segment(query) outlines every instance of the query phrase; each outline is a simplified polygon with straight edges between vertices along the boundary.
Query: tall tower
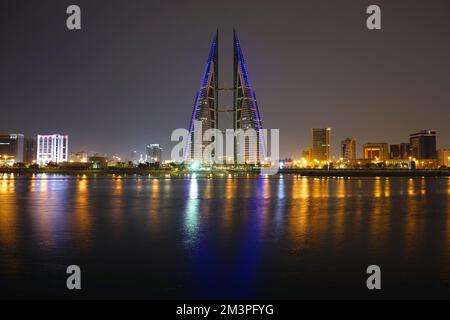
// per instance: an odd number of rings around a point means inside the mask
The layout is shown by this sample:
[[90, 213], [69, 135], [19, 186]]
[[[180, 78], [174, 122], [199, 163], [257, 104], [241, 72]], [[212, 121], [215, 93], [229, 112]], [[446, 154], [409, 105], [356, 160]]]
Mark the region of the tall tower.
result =
[[313, 159], [322, 162], [326, 162], [330, 161], [330, 136], [331, 128], [312, 128], [313, 144], [313, 148], [312, 153]]
[[218, 30], [217, 30], [211, 45], [205, 70], [202, 79], [200, 88], [197, 92], [193, 108], [189, 129], [190, 134], [187, 148], [184, 156], [185, 160], [191, 160], [199, 162], [203, 162], [201, 156], [205, 147], [210, 143], [206, 142], [202, 142], [194, 141], [195, 121], [200, 121], [202, 125], [201, 134], [203, 137], [204, 132], [209, 129], [214, 129], [218, 128], [218, 45]]
[[[217, 30], [212, 42], [205, 70], [203, 76], [200, 88], [197, 93], [195, 100], [189, 128], [190, 135], [184, 159], [199, 162], [203, 162], [202, 156], [204, 148], [212, 142], [205, 141], [199, 142], [199, 134], [203, 135], [207, 129], [218, 129], [219, 112], [233, 112], [233, 122], [234, 130], [241, 129], [245, 131], [253, 129], [256, 134], [256, 139], [249, 139], [248, 137], [242, 140], [236, 138], [234, 147], [235, 153], [235, 162], [239, 159], [244, 159], [244, 161], [260, 162], [265, 154], [265, 147], [264, 140], [260, 133], [263, 127], [258, 107], [255, 93], [250, 82], [247, 69], [239, 40], [236, 31], [233, 29], [233, 40], [234, 66], [233, 70], [234, 80], [234, 87], [229, 89], [219, 87], [218, 56], [218, 45], [219, 35]], [[233, 109], [220, 109], [218, 103], [218, 93], [222, 90], [233, 90]], [[196, 136], [194, 134], [196, 130], [195, 123], [201, 122], [201, 129]]]
[[356, 140], [352, 138], [347, 138], [341, 142], [341, 156], [344, 161], [348, 162], [356, 160]]
[[251, 129], [255, 130], [256, 134], [256, 141], [244, 140], [244, 146], [241, 146], [239, 140], [236, 138], [235, 147], [235, 158], [236, 160], [243, 151], [243, 158], [245, 162], [251, 160], [252, 155], [256, 155], [256, 162], [261, 162], [263, 154], [265, 156], [265, 147], [263, 138], [260, 134], [263, 128], [255, 93], [251, 85], [245, 61], [238, 36], [235, 30], [233, 30], [234, 64], [234, 130], [241, 129], [245, 131]]

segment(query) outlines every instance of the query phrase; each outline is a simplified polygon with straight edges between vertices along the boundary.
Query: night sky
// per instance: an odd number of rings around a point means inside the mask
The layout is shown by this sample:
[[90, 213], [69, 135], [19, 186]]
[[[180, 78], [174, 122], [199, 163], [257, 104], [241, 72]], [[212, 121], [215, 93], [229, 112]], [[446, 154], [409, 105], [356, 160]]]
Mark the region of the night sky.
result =
[[[409, 134], [424, 129], [438, 130], [438, 148], [450, 148], [450, 4], [449, 0], [343, 1], [294, 1], [230, 0], [224, 1], [66, 0], [2, 0], [0, 4], [0, 133], [22, 133], [29, 135], [48, 133], [61, 133], [70, 135], [70, 151], [83, 150], [128, 156], [133, 149], [143, 153], [146, 143], [161, 143], [165, 149], [165, 158], [170, 157], [170, 133], [176, 128], [187, 128], [196, 91], [199, 86], [212, 38], [217, 27], [220, 31], [221, 87], [232, 87], [232, 27], [238, 31], [265, 128], [280, 128], [281, 152], [283, 156], [300, 156], [302, 150], [311, 145], [311, 127], [332, 127], [332, 155], [339, 156], [340, 141], [347, 136], [357, 138], [359, 156], [364, 142], [407, 143]], [[382, 31], [369, 31], [366, 27], [366, 7], [375, 3], [382, 8]], [[82, 31], [69, 31], [66, 27], [66, 7], [71, 4], [80, 5], [82, 12]], [[222, 105], [231, 105], [230, 97], [223, 96]]]

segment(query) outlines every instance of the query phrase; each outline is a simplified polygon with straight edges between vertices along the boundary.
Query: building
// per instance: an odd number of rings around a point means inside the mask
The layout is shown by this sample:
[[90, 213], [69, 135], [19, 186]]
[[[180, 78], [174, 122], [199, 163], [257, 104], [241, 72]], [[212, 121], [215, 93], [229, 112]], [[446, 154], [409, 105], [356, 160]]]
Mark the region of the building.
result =
[[450, 165], [450, 150], [448, 149], [440, 149], [437, 151], [438, 159], [438, 165], [440, 166], [444, 166], [449, 167]]
[[99, 154], [96, 154], [88, 158], [88, 162], [91, 164], [91, 168], [94, 169], [104, 169], [108, 167], [108, 162], [106, 157]]
[[312, 162], [313, 158], [312, 160], [312, 149], [310, 146], [309, 148], [303, 151], [302, 154], [302, 159], [308, 163]]
[[161, 163], [162, 161], [162, 153], [163, 149], [161, 148], [159, 144], [151, 144], [146, 146], [146, 161], [150, 163]]
[[52, 134], [54, 135], [37, 135], [37, 163], [40, 165], [46, 165], [51, 162], [54, 163], [59, 163], [68, 162], [68, 135]]
[[312, 128], [312, 136], [313, 142], [312, 153], [313, 161], [326, 162], [330, 161], [330, 138], [331, 128]]
[[87, 163], [88, 161], [88, 153], [84, 151], [80, 151], [78, 152], [73, 152], [69, 153], [69, 162], [72, 163]]
[[401, 159], [400, 144], [394, 144], [390, 145], [390, 158], [393, 159]]
[[388, 149], [389, 149], [388, 143], [367, 143], [363, 145], [363, 153], [364, 159], [371, 160], [380, 161], [384, 161], [389, 160], [389, 153]]
[[[189, 127], [190, 134], [184, 156], [185, 161], [195, 161], [201, 163], [208, 162], [212, 159], [203, 159], [203, 155], [204, 149], [212, 142], [199, 140], [208, 129], [219, 129], [219, 113], [233, 113], [233, 126], [235, 131], [241, 129], [245, 132], [250, 133], [255, 133], [252, 137], [234, 138], [234, 163], [243, 162], [258, 163], [264, 160], [266, 154], [264, 141], [262, 135], [260, 134], [263, 127], [255, 93], [251, 85], [241, 46], [236, 32], [234, 29], [233, 36], [234, 63], [233, 66], [234, 84], [232, 88], [219, 88], [219, 75], [218, 71], [219, 59], [218, 51], [219, 39], [219, 33], [217, 31], [212, 42], [204, 74], [201, 82], [201, 86], [196, 95]], [[233, 104], [232, 108], [219, 108], [219, 91], [231, 91], [233, 94]]]
[[134, 163], [137, 164], [139, 163], [139, 156], [138, 152], [134, 150], [130, 154], [130, 160], [128, 160]]
[[6, 165], [11, 165], [15, 163], [20, 163], [24, 162], [24, 134], [0, 134], [0, 163]]
[[[236, 159], [242, 158], [247, 162], [262, 162], [267, 155], [263, 138], [261, 135], [263, 127], [256, 96], [251, 84], [245, 61], [239, 40], [236, 31], [233, 31], [234, 55], [234, 130], [253, 130], [257, 134], [253, 142], [251, 139], [241, 142], [236, 138], [235, 149]], [[257, 159], [252, 159], [255, 155]]]
[[29, 164], [31, 164], [36, 163], [37, 159], [37, 142], [36, 138], [32, 137], [33, 138], [25, 138], [24, 143], [24, 163]]
[[355, 161], [357, 157], [356, 152], [356, 140], [352, 138], [347, 138], [341, 142], [341, 156], [344, 161], [348, 162]]
[[411, 152], [411, 156], [416, 159], [437, 159], [436, 140], [436, 131], [424, 130], [417, 133], [411, 134], [410, 137]]
[[408, 159], [412, 156], [411, 149], [411, 144], [409, 143], [400, 143], [400, 158], [403, 159]]

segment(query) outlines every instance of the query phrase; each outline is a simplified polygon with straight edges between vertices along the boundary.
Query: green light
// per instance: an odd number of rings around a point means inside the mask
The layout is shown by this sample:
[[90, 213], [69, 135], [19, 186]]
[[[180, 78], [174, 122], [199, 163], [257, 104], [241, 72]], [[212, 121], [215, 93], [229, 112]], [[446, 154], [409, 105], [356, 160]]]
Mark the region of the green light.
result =
[[201, 164], [197, 162], [193, 162], [195, 163], [192, 163], [191, 168], [190, 166], [191, 171], [196, 171], [200, 169], [201, 169]]

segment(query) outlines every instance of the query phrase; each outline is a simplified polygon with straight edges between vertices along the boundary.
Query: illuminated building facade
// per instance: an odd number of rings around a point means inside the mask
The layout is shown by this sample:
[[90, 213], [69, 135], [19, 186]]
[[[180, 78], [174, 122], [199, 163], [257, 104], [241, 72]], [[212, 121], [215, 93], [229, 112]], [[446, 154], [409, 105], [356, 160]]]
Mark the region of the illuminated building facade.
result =
[[389, 153], [388, 149], [389, 149], [388, 143], [367, 143], [363, 145], [363, 151], [364, 159], [380, 161], [384, 161], [389, 159]]
[[438, 165], [440, 166], [444, 166], [449, 167], [450, 165], [450, 150], [448, 149], [441, 149], [437, 151], [438, 157]]
[[201, 122], [201, 131], [197, 132], [202, 138], [206, 130], [218, 128], [218, 91], [219, 87], [218, 82], [218, 32], [217, 30], [212, 42], [205, 70], [202, 79], [200, 87], [196, 95], [189, 129], [190, 134], [185, 156], [185, 160], [191, 160], [197, 162], [203, 162], [203, 149], [211, 142], [199, 141], [199, 136], [195, 137], [194, 133], [196, 129], [195, 125], [195, 121]]
[[24, 161], [24, 134], [2, 134], [0, 137], [0, 163], [2, 164], [11, 165], [15, 163], [19, 163]]
[[437, 159], [436, 140], [436, 131], [424, 130], [417, 133], [411, 134], [410, 136], [411, 154], [413, 158], [418, 159]]
[[344, 161], [348, 162], [355, 161], [356, 159], [356, 140], [351, 138], [347, 138], [341, 142], [341, 156]]
[[77, 152], [73, 152], [69, 153], [69, 162], [74, 163], [87, 163], [88, 161], [88, 153], [84, 151], [79, 151]]
[[59, 163], [68, 162], [68, 135], [53, 134], [55, 135], [37, 135], [37, 163], [40, 165], [46, 165], [51, 162], [54, 163]]
[[256, 138], [253, 142], [251, 139], [243, 141], [244, 145], [240, 145], [239, 140], [236, 140], [235, 149], [235, 154], [238, 159], [240, 155], [247, 162], [252, 162], [252, 155], [256, 156], [255, 160], [259, 163], [266, 154], [264, 141], [260, 134], [263, 128], [255, 93], [251, 85], [246, 65], [240, 43], [236, 31], [233, 32], [234, 52], [234, 126], [235, 130], [243, 129], [244, 131], [249, 130], [254, 130], [256, 134]]
[[[233, 32], [234, 67], [233, 71], [234, 77], [234, 83], [233, 88], [219, 88], [219, 81], [218, 54], [219, 34], [217, 31], [212, 42], [205, 70], [202, 79], [200, 87], [196, 95], [192, 114], [189, 129], [190, 134], [187, 148], [184, 156], [185, 160], [195, 161], [200, 163], [204, 162], [203, 153], [205, 147], [209, 145], [212, 141], [200, 141], [199, 137], [203, 135], [209, 129], [219, 129], [219, 113], [224, 112], [233, 112], [233, 130], [241, 129], [245, 131], [251, 129], [255, 130], [256, 135], [256, 139], [242, 139], [243, 145], [240, 145], [240, 139], [235, 139], [234, 144], [234, 150], [235, 162], [239, 159], [246, 161], [252, 160], [252, 155], [256, 155], [256, 162], [260, 162], [262, 155], [265, 155], [265, 147], [263, 139], [260, 135], [260, 130], [262, 130], [262, 124], [255, 93], [251, 85], [241, 46], [236, 31]], [[219, 109], [219, 92], [224, 90], [233, 91], [233, 108]], [[201, 122], [201, 128], [198, 132], [197, 141], [194, 134], [196, 131], [195, 122]]]
[[312, 131], [313, 146], [312, 149], [312, 156], [314, 161], [325, 162], [330, 161], [330, 153], [331, 139], [330, 141], [331, 129], [329, 128], [313, 128]]
[[302, 152], [302, 156], [303, 160], [307, 162], [308, 163], [313, 161], [312, 156], [312, 149], [311, 147], [307, 149]]
[[163, 150], [159, 144], [151, 144], [146, 146], [146, 158], [147, 162], [152, 163], [161, 163], [162, 161], [162, 152]]

